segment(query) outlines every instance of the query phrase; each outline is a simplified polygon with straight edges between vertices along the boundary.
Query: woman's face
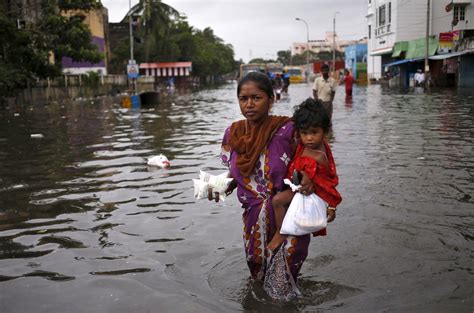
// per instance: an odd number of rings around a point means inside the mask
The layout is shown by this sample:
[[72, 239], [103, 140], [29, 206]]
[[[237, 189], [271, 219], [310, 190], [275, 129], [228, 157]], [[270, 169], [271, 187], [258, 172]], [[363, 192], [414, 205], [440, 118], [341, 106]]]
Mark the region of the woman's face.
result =
[[261, 90], [255, 82], [249, 81], [241, 86], [241, 88], [238, 97], [240, 108], [242, 113], [249, 122], [249, 123], [253, 125], [257, 125], [266, 118], [269, 114], [270, 107], [273, 103], [273, 99], [268, 96], [265, 91]]

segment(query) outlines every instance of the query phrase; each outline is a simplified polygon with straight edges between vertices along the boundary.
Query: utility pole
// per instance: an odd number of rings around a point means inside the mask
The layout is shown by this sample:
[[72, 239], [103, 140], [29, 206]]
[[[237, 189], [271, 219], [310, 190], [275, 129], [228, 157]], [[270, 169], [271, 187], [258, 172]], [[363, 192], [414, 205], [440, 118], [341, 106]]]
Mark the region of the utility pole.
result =
[[133, 34], [132, 19], [131, 4], [131, 0], [129, 0], [129, 24], [130, 42], [130, 60], [134, 60], [134, 56], [133, 39]]
[[336, 46], [335, 42], [336, 32], [336, 14], [340, 13], [337, 10], [334, 14], [333, 19], [333, 60], [332, 65], [333, 75], [335, 75], [336, 71]]
[[309, 65], [309, 55], [310, 51], [309, 34], [309, 30], [308, 23], [303, 19], [297, 17], [295, 18], [297, 21], [301, 21], [305, 24], [306, 28], [307, 41], [306, 58], [306, 68], [305, 72], [309, 71], [310, 70]]
[[426, 22], [426, 26], [425, 51], [424, 70], [425, 78], [424, 82], [425, 90], [428, 86], [429, 81], [428, 83], [429, 64], [428, 60], [429, 54], [429, 31], [430, 21], [429, 23], [430, 17], [430, 0], [427, 0], [427, 5]]

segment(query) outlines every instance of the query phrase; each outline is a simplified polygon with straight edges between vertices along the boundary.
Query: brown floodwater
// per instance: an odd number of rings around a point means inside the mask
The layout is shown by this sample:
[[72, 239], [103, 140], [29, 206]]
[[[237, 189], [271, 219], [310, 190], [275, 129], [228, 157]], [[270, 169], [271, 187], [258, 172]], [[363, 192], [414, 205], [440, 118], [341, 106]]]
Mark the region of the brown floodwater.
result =
[[[223, 172], [218, 157], [223, 130], [233, 121], [241, 118], [236, 99], [236, 84], [230, 84], [219, 88], [165, 96], [159, 105], [133, 110], [122, 109], [115, 98], [58, 102], [42, 105], [24, 103], [0, 109], [0, 312], [85, 312], [468, 312], [474, 308], [474, 204], [474, 161], [473, 150], [474, 96], [466, 92], [434, 90], [424, 95], [421, 91], [397, 92], [376, 85], [355, 88], [353, 102], [345, 101], [342, 87], [337, 93], [333, 118], [333, 133], [330, 139], [340, 178], [340, 191], [343, 197], [335, 222], [330, 225], [327, 238], [312, 238], [308, 259], [303, 266], [299, 280], [302, 297], [289, 303], [275, 303], [265, 295], [260, 284], [251, 281], [246, 266], [241, 235], [241, 209], [234, 195], [219, 204], [194, 200], [192, 180], [203, 169], [216, 173]], [[274, 106], [275, 114], [292, 114], [292, 107], [311, 94], [308, 85], [290, 85], [290, 96]], [[146, 166], [147, 157], [164, 153], [172, 162], [169, 170]], [[32, 138], [30, 134], [43, 134], [42, 138]]]

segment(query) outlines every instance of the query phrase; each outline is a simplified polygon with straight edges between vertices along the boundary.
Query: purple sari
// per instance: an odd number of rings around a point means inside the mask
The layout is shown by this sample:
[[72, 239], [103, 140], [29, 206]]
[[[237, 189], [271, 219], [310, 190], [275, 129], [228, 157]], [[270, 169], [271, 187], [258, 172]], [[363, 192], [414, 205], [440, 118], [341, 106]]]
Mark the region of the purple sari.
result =
[[[228, 166], [232, 177], [237, 181], [237, 196], [244, 210], [243, 215], [244, 230], [243, 235], [247, 263], [253, 278], [263, 280], [270, 261], [270, 254], [267, 250], [267, 246], [276, 231], [276, 227], [272, 202], [273, 195], [284, 189], [283, 180], [286, 176], [288, 167], [293, 156], [294, 141], [293, 136], [293, 122], [289, 121], [284, 125], [276, 130], [266, 148], [261, 153], [253, 173], [250, 177], [243, 177], [236, 165], [237, 152], [232, 150], [228, 144], [230, 135], [230, 127], [226, 129], [222, 144], [221, 160], [224, 165]], [[307, 256], [310, 239], [310, 235], [302, 236], [289, 236], [283, 245], [288, 269], [295, 283], [297, 275], [303, 263]]]

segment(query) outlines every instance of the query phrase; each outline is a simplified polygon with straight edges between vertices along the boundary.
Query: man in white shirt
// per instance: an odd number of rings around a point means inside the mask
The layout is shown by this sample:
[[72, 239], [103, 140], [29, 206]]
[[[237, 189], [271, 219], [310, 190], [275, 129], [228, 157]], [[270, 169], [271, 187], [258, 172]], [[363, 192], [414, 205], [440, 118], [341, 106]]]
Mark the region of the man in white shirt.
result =
[[332, 104], [337, 86], [336, 80], [329, 76], [329, 66], [325, 63], [321, 68], [322, 76], [315, 79], [312, 89], [313, 89], [313, 96], [315, 100], [320, 100], [328, 112], [330, 118], [332, 118], [333, 104]]
[[425, 76], [421, 69], [418, 69], [416, 74], [414, 75], [415, 85], [416, 87], [423, 86], [423, 84], [425, 80]]

